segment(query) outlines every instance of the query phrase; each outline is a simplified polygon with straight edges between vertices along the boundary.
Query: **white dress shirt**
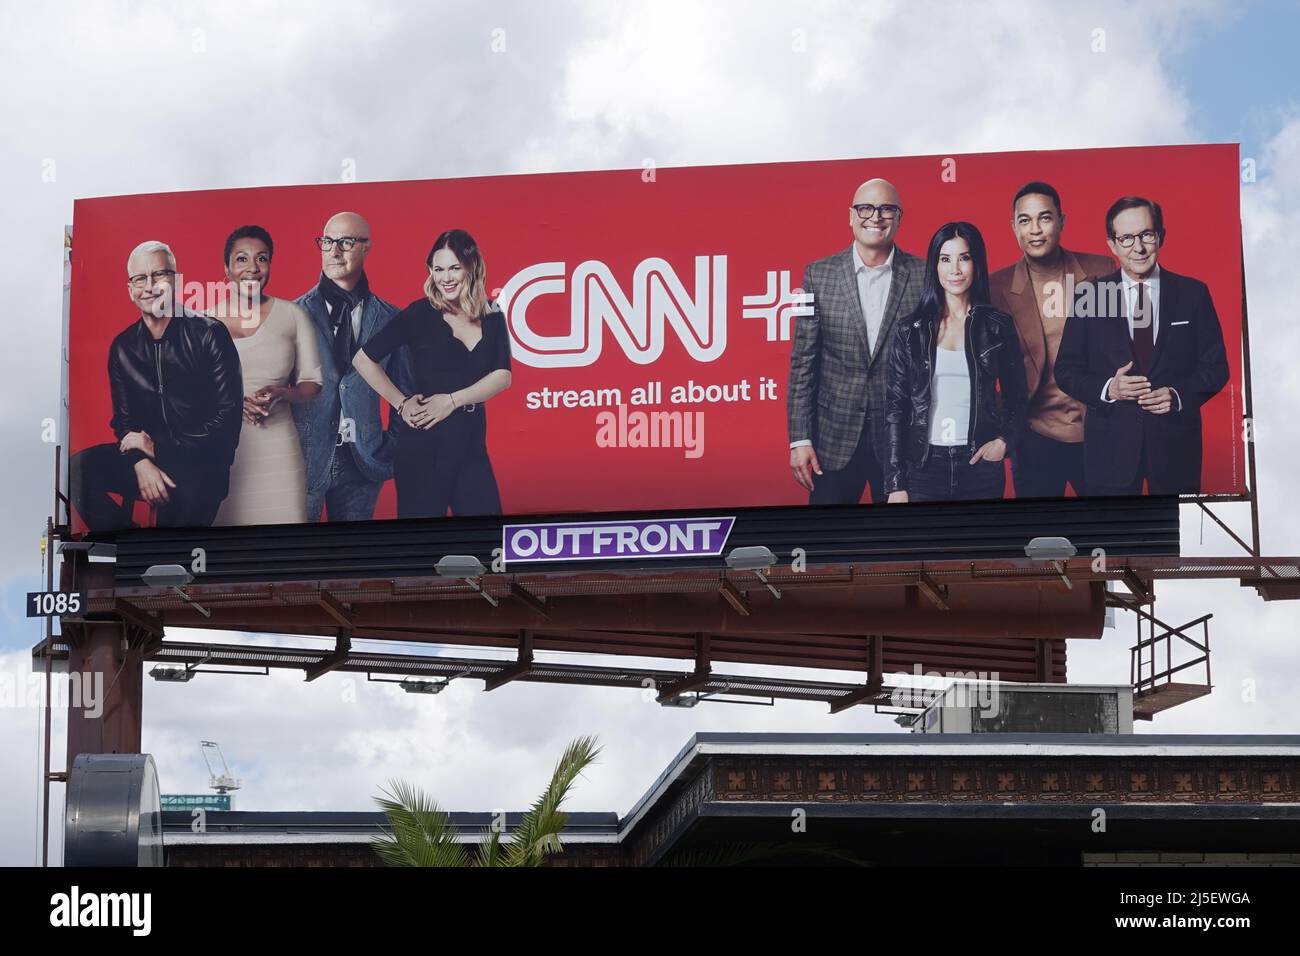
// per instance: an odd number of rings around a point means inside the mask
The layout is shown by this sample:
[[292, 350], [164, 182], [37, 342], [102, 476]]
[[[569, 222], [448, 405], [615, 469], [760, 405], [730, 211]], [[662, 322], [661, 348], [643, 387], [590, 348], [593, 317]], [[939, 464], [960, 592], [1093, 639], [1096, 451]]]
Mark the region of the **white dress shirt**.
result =
[[[1158, 342], [1160, 327], [1160, 267], [1157, 265], [1148, 278], [1140, 282], [1131, 277], [1126, 271], [1121, 270], [1121, 279], [1130, 338], [1133, 340], [1138, 298], [1138, 288], [1140, 284], [1146, 284], [1146, 294], [1151, 324], [1153, 344]], [[1109, 404], [1117, 401], [1109, 397], [1109, 388], [1114, 376], [1105, 382], [1101, 394], [1102, 401]], [[1176, 390], [1172, 390], [1177, 402], [1177, 410], [1182, 411], [1181, 399]]]
[[895, 251], [893, 246], [884, 264], [873, 267], [863, 263], [855, 242], [854, 248], [855, 273], [860, 303], [866, 326], [870, 354], [874, 356], [877, 349], [877, 342], [884, 319], [886, 305], [892, 281], [892, 270]]
[[[891, 247], [887, 260], [879, 266], [867, 266], [862, 260], [855, 242], [852, 247], [858, 296], [864, 320], [870, 355], [875, 355], [891, 286], [895, 247]], [[810, 439], [791, 441], [790, 449], [813, 444]]]

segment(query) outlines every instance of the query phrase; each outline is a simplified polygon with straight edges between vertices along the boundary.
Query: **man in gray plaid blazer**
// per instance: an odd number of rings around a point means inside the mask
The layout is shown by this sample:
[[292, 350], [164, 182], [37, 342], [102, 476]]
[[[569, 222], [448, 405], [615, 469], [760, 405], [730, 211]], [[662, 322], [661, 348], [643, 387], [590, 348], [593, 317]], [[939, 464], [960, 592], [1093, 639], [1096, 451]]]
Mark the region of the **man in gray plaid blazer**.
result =
[[896, 323], [919, 306], [924, 262], [893, 245], [903, 213], [896, 187], [882, 179], [874, 179], [860, 185], [852, 200], [849, 223], [855, 239], [850, 248], [807, 265], [801, 290], [812, 295], [812, 314], [796, 317], [788, 391], [790, 464], [795, 480], [809, 492], [809, 504], [857, 504], [869, 482], [873, 500], [884, 501], [882, 463], [887, 454], [886, 398], [889, 352]]

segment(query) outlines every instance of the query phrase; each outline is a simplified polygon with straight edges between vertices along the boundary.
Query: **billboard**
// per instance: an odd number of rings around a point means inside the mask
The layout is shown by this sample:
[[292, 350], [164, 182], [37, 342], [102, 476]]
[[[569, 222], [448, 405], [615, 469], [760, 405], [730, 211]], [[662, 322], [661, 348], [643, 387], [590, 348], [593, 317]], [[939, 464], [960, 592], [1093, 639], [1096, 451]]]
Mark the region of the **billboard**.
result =
[[74, 531], [150, 526], [246, 525], [420, 517], [695, 510], [707, 517], [749, 507], [1147, 494], [1244, 495], [1241, 238], [1236, 145], [1019, 152], [203, 191], [79, 200], [75, 206], [69, 339], [71, 489]]

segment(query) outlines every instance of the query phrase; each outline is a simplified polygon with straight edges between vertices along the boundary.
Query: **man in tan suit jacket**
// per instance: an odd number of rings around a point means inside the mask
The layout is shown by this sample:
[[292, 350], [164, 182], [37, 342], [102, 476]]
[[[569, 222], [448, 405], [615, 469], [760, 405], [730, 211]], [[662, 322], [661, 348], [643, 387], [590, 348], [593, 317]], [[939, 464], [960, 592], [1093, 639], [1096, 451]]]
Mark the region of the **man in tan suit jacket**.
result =
[[1068, 482], [1077, 496], [1084, 493], [1084, 429], [1085, 405], [1063, 392], [1055, 378], [1055, 361], [1076, 285], [1115, 271], [1114, 261], [1107, 256], [1070, 252], [1060, 242], [1065, 221], [1057, 191], [1045, 182], [1030, 182], [1019, 190], [1013, 200], [1012, 227], [1024, 256], [989, 277], [992, 305], [1014, 318], [1021, 343], [1029, 399], [1026, 424], [1012, 466], [1016, 498], [1063, 498]]

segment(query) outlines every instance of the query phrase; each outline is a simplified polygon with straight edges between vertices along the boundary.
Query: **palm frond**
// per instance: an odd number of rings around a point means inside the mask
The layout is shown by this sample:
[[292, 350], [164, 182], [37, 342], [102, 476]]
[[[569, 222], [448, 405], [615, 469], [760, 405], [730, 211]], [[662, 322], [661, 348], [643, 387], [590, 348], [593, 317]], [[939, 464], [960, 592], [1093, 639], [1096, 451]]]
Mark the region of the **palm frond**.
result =
[[505, 851], [505, 866], [539, 866], [547, 854], [562, 850], [560, 836], [569, 816], [560, 809], [576, 779], [599, 755], [600, 749], [595, 736], [582, 736], [571, 742], [555, 767], [549, 784], [522, 819]]
[[463, 847], [457, 842], [447, 816], [428, 795], [418, 788], [401, 780], [391, 780], [389, 790], [381, 790], [382, 796], [373, 798], [386, 815], [390, 827], [381, 829], [381, 835], [372, 840], [371, 846], [385, 864], [390, 866], [461, 867], [468, 865], [468, 857]]
[[501, 844], [500, 839], [501, 831], [494, 827], [489, 827], [484, 833], [479, 843], [477, 861], [477, 865], [481, 867], [495, 867], [504, 865], [504, 859], [501, 853]]

